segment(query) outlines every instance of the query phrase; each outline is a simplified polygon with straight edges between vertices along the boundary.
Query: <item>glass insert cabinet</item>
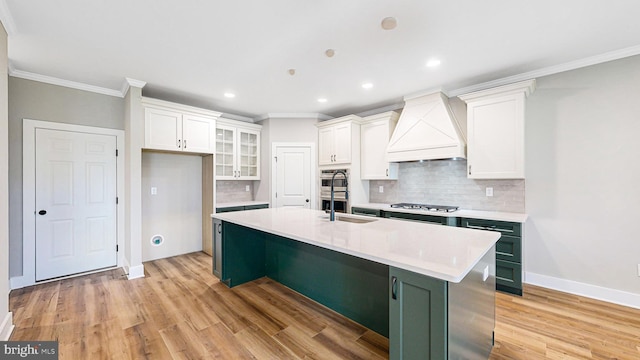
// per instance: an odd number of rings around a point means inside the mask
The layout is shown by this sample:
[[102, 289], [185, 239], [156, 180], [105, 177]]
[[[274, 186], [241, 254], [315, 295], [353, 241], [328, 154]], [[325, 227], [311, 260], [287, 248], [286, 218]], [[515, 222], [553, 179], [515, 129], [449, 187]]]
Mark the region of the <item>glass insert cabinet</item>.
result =
[[224, 120], [218, 119], [218, 123], [216, 126], [216, 179], [221, 180], [260, 180], [260, 134], [261, 126], [253, 124], [245, 124], [233, 121], [228, 123]]

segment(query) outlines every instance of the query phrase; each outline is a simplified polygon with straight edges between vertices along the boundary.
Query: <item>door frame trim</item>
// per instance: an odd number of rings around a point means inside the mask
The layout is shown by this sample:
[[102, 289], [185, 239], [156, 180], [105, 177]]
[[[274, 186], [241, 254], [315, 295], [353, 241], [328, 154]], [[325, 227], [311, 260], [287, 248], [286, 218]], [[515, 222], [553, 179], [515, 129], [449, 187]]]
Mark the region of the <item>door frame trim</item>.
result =
[[36, 129], [42, 129], [80, 132], [92, 134], [116, 136], [116, 141], [118, 152], [118, 158], [116, 162], [116, 194], [119, 199], [116, 214], [116, 241], [121, 251], [117, 251], [117, 262], [116, 267], [120, 267], [124, 264], [125, 214], [124, 203], [125, 205], [125, 169], [124, 165], [125, 153], [125, 130], [112, 129], [36, 120], [23, 119], [23, 177], [22, 181], [23, 207], [23, 267], [22, 276], [18, 279], [12, 278], [11, 285], [12, 289], [35, 285], [35, 216], [35, 191], [30, 191], [26, 189], [35, 189], [35, 164], [36, 146], [35, 139]]
[[271, 187], [271, 203], [274, 208], [276, 203], [276, 182], [277, 176], [275, 156], [279, 147], [310, 147], [310, 172], [311, 180], [310, 209], [317, 209], [316, 196], [317, 177], [316, 172], [317, 166], [316, 149], [315, 151], [316, 144], [311, 142], [273, 142], [271, 150]]

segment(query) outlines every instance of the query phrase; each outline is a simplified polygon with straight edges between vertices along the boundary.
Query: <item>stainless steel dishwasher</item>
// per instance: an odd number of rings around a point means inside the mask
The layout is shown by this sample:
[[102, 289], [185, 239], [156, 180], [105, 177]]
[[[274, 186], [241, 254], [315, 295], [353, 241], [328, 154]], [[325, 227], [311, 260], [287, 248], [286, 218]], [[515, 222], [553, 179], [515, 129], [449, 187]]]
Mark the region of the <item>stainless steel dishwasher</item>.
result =
[[222, 264], [222, 220], [213, 218], [213, 243], [212, 245], [213, 253], [212, 259], [213, 263], [213, 274], [219, 278], [221, 278]]

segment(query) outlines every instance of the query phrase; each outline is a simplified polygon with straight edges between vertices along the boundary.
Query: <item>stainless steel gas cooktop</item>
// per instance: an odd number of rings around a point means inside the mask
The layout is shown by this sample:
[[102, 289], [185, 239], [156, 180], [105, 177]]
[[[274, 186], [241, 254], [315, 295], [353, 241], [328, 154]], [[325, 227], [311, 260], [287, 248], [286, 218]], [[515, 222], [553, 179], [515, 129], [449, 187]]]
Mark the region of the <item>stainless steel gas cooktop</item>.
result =
[[458, 210], [459, 206], [436, 205], [425, 204], [405, 203], [398, 203], [396, 204], [391, 204], [391, 208], [395, 208], [412, 209], [429, 211], [438, 212], [453, 212]]

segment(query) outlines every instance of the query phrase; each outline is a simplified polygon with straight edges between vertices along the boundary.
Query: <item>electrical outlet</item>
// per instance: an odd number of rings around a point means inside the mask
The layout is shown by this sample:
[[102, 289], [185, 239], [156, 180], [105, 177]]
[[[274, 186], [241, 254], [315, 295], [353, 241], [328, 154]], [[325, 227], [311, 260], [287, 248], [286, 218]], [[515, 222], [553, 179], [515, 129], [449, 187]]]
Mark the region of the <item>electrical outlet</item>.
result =
[[157, 187], [151, 187], [151, 195], [157, 195]]
[[493, 195], [493, 188], [491, 187], [486, 187], [486, 196], [488, 197], [492, 197]]
[[245, 190], [247, 192], [251, 191], [250, 190], [250, 186], [248, 185], [246, 185]]
[[384, 188], [381, 184], [379, 187], [379, 193], [383, 193], [384, 192]]

